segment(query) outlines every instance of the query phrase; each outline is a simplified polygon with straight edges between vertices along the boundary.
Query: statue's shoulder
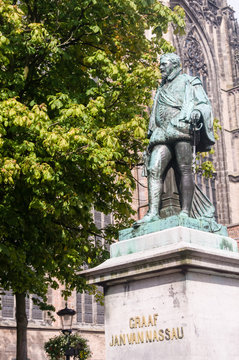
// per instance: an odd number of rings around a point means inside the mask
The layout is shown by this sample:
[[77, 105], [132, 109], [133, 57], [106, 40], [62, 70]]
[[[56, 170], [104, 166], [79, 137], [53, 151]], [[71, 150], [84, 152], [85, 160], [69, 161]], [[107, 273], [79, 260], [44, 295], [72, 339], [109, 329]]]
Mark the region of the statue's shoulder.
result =
[[193, 86], [198, 85], [202, 85], [202, 83], [199, 77], [192, 76], [187, 74], [183, 74], [179, 75], [182, 76], [185, 80], [186, 81], [190, 82]]

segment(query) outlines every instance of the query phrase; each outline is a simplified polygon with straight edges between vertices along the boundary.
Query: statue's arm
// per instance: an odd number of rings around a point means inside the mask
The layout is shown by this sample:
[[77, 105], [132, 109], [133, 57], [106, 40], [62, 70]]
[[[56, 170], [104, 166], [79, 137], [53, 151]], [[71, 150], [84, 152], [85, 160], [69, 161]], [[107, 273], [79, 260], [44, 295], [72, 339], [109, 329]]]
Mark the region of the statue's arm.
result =
[[203, 88], [202, 84], [196, 79], [197, 83], [193, 86], [194, 90], [194, 107], [191, 116], [196, 112], [200, 113], [200, 119], [196, 121], [196, 125], [199, 125], [200, 122], [204, 126], [199, 126], [201, 130], [201, 134], [200, 141], [197, 147], [197, 151], [208, 151], [215, 142], [214, 134], [213, 129], [213, 113], [211, 104], [209, 99], [206, 93]]
[[149, 122], [148, 132], [147, 137], [150, 138], [156, 125], [155, 126], [155, 121], [156, 109], [159, 93], [159, 86], [158, 88], [155, 95], [152, 109]]
[[213, 128], [212, 115], [212, 107], [209, 99], [206, 93], [203, 88], [202, 84], [198, 82], [193, 86], [194, 90], [194, 107], [191, 116], [192, 121], [194, 119], [198, 122], [202, 121], [202, 122], [206, 121], [209, 128]]

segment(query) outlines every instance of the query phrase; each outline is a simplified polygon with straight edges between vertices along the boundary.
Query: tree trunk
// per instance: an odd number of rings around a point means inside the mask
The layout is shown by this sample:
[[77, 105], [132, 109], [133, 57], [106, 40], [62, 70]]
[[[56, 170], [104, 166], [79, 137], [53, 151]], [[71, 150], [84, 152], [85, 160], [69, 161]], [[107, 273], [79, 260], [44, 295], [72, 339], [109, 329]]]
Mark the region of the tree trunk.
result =
[[25, 293], [21, 294], [17, 293], [15, 294], [16, 298], [16, 312], [17, 332], [17, 353], [16, 360], [27, 360], [27, 326], [28, 322], [26, 312]]

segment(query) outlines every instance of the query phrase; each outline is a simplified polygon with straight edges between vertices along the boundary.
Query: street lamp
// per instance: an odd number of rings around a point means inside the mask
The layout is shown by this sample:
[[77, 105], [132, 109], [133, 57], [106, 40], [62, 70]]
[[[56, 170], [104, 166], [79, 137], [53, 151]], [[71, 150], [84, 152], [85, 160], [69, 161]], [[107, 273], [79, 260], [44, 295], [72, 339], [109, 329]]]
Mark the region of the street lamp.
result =
[[67, 335], [71, 334], [72, 330], [72, 325], [73, 317], [76, 313], [76, 311], [67, 307], [67, 302], [65, 305], [65, 308], [57, 312], [57, 315], [60, 316], [62, 327], [62, 333], [66, 335]]
[[78, 351], [76, 349], [70, 348], [70, 335], [72, 331], [72, 325], [73, 317], [76, 313], [76, 311], [67, 307], [67, 303], [66, 302], [65, 308], [61, 310], [58, 311], [57, 314], [60, 317], [62, 326], [62, 333], [68, 337], [67, 345], [67, 349], [65, 353], [66, 359], [66, 360], [70, 360], [70, 356], [77, 355], [78, 353]]

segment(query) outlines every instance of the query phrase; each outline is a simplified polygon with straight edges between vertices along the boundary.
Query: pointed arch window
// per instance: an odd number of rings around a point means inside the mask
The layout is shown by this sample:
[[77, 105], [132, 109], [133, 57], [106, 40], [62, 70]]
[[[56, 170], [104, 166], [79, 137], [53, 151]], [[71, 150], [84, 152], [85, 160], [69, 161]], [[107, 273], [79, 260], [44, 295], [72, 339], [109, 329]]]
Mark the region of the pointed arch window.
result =
[[198, 39], [197, 32], [194, 26], [189, 32], [185, 40], [183, 50], [184, 48], [183, 68], [191, 75], [200, 77], [205, 87], [206, 83], [206, 80], [208, 76], [208, 69], [200, 42]]

